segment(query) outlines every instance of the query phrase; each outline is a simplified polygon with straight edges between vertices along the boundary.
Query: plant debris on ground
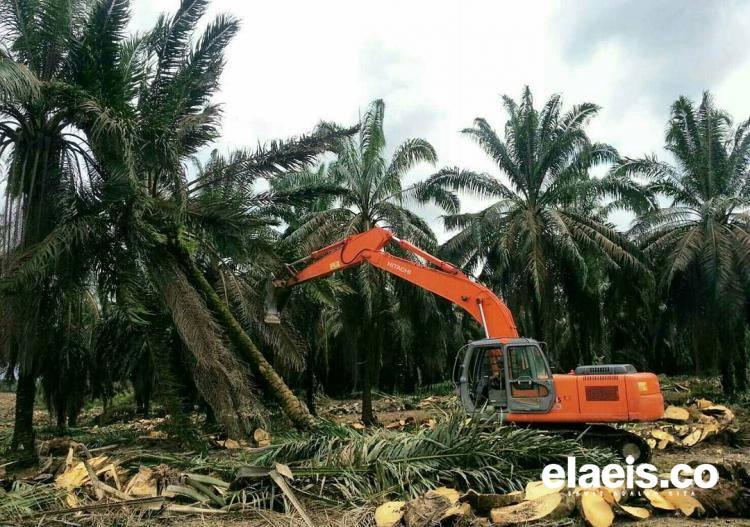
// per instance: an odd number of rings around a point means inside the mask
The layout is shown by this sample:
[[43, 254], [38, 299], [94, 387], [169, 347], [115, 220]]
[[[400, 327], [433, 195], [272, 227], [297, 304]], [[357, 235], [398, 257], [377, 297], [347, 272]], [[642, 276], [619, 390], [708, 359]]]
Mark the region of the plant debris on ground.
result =
[[[110, 526], [113, 518], [133, 518], [136, 525], [186, 516], [203, 518], [207, 525], [230, 525], [235, 516], [254, 519], [250, 525], [425, 526], [511, 525], [538, 522], [548, 525], [586, 523], [596, 526], [624, 520], [725, 517], [748, 516], [748, 468], [740, 463], [720, 464], [722, 481], [713, 493], [697, 492], [684, 499], [663, 493], [620, 496], [603, 488], [583, 493], [551, 492], [536, 483], [543, 466], [574, 454], [582, 463], [591, 462], [601, 466], [614, 460], [612, 452], [584, 447], [572, 440], [514, 426], [490, 427], [455, 411], [453, 395], [417, 397], [380, 396], [375, 406], [384, 410], [383, 426], [362, 428], [339, 409], [354, 405], [344, 401], [324, 401], [323, 415], [339, 415], [340, 424], [329, 423], [313, 433], [296, 433], [283, 428], [257, 429], [250, 443], [212, 434], [204, 438], [209, 450], [184, 451], [163, 426], [168, 418], [162, 417], [78, 429], [72, 438], [52, 438], [37, 441], [40, 465], [24, 471], [0, 461], [1, 492], [0, 524], [14, 525], [63, 524]], [[691, 398], [668, 409], [662, 421], [632, 427], [648, 439], [666, 432], [675, 437], [661, 452], [697, 452], [705, 443], [717, 447], [734, 437], [731, 433], [742, 426], [733, 407], [702, 398]], [[715, 423], [720, 429], [692, 446], [685, 446], [682, 426], [702, 430]], [[106, 444], [119, 436], [127, 439]]]

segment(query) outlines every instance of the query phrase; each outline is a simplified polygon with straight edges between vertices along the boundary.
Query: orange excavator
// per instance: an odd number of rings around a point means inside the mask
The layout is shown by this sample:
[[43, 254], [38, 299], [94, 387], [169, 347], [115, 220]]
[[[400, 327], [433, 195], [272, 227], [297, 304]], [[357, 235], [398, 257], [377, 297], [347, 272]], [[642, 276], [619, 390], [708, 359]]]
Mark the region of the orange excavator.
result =
[[[387, 229], [377, 227], [363, 233], [354, 235], [314, 252], [302, 259], [285, 266], [289, 277], [273, 280], [266, 311], [266, 323], [280, 323], [279, 310], [274, 300], [281, 290], [352, 267], [366, 263], [432, 292], [462, 308], [483, 327], [486, 338], [469, 343], [458, 353], [453, 375], [463, 407], [469, 413], [492, 417], [501, 421], [551, 429], [577, 437], [587, 436], [597, 442], [616, 447], [624, 458], [631, 454], [639, 463], [648, 460], [650, 453], [648, 445], [636, 435], [609, 424], [655, 420], [663, 417], [664, 403], [657, 376], [652, 373], [637, 372], [631, 364], [580, 366], [568, 374], [552, 374], [546, 355], [544, 343], [519, 336], [512, 314], [503, 301], [489, 289], [470, 278], [456, 267], [395, 236]], [[416, 261], [398, 257], [383, 250], [391, 242], [422, 260]]]

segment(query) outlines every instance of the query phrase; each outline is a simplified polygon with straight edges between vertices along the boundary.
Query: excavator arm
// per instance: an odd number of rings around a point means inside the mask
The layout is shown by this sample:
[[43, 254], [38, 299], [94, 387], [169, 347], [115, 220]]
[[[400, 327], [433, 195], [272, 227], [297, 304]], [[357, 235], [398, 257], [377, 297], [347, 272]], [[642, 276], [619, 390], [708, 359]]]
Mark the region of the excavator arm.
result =
[[[365, 263], [369, 264], [449, 300], [463, 309], [482, 325], [488, 338], [518, 338], [518, 332], [510, 310], [491, 290], [475, 282], [454, 266], [435, 257], [406, 241], [398, 239], [387, 229], [376, 227], [363, 233], [354, 235], [312, 253], [307, 257], [286, 266], [290, 277], [273, 281], [275, 287], [289, 287]], [[424, 264], [400, 258], [383, 250], [391, 242], [425, 261]], [[271, 308], [265, 321], [273, 323], [278, 321], [278, 312]]]

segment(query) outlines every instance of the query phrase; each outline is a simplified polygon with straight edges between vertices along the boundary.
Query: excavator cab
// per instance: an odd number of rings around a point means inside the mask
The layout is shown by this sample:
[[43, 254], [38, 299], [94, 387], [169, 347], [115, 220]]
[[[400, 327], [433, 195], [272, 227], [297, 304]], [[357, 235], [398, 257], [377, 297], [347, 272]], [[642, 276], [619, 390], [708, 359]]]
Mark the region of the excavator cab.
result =
[[530, 339], [485, 339], [473, 342], [464, 347], [458, 355], [454, 369], [454, 380], [463, 405], [467, 412], [514, 413], [545, 413], [550, 411], [555, 403], [556, 397], [552, 374], [546, 358], [539, 343]]

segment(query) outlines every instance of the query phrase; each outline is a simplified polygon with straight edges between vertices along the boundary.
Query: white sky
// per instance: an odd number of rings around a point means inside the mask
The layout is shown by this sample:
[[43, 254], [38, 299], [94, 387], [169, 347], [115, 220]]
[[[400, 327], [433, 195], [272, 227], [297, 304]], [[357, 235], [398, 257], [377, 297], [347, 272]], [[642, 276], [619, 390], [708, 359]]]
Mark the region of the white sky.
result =
[[[229, 50], [219, 101], [224, 104], [225, 118], [220, 148], [242, 147], [310, 131], [320, 119], [352, 125], [373, 98], [383, 98], [386, 104], [386, 137], [391, 148], [407, 137], [424, 137], [436, 147], [440, 165], [498, 172], [477, 147], [458, 132], [480, 115], [500, 130], [505, 120], [500, 103], [500, 93], [518, 97], [524, 85], [529, 84], [539, 105], [552, 93], [562, 93], [566, 106], [588, 100], [604, 107], [589, 129], [592, 139], [611, 143], [624, 155], [660, 154], [669, 106], [681, 93], [697, 100], [705, 88], [713, 91], [718, 103], [738, 120], [750, 117], [750, 2], [686, 0], [540, 2], [385, 0], [363, 2], [351, 0], [286, 0], [250, 1], [214, 0], [209, 13], [228, 12], [242, 19], [242, 28]], [[133, 27], [147, 30], [161, 11], [175, 11], [179, 0], [135, 0]], [[409, 179], [423, 178], [434, 171], [428, 166], [415, 168]], [[465, 211], [481, 205], [475, 200], [464, 200]], [[628, 218], [612, 218], [625, 228]], [[434, 218], [434, 209], [423, 212]]]

